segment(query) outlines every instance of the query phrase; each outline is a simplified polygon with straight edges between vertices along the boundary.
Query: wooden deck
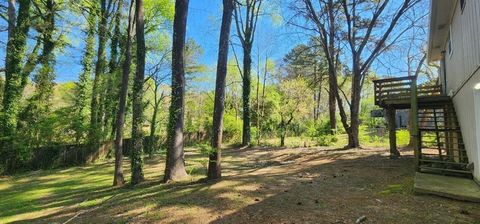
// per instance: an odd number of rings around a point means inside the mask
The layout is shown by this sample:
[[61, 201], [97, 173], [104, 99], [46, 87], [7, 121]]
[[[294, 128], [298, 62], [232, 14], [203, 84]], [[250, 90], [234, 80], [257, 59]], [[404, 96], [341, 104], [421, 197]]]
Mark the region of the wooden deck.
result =
[[[447, 102], [451, 100], [449, 96], [441, 95], [432, 95], [430, 96], [421, 96], [417, 97], [417, 102], [419, 110], [420, 109], [429, 108], [442, 105]], [[395, 99], [391, 98], [390, 99], [386, 98], [388, 99], [381, 99], [377, 105], [383, 108], [391, 107], [395, 109], [410, 109], [411, 107], [411, 99], [409, 98], [404, 98], [406, 99], [400, 98]]]
[[390, 150], [392, 158], [399, 155], [396, 144], [395, 110], [399, 109], [410, 109], [412, 125], [411, 130], [411, 134], [414, 140], [415, 154], [415, 170], [419, 172], [433, 173], [444, 175], [467, 177], [471, 179], [472, 175], [470, 169], [467, 168], [469, 163], [459, 123], [457, 119], [455, 109], [451, 98], [442, 92], [442, 87], [438, 85], [417, 85], [417, 77], [408, 76], [404, 77], [384, 79], [374, 81], [375, 94], [375, 104], [380, 107], [385, 109], [389, 126]]
[[[437, 105], [441, 105], [451, 99], [442, 93], [442, 87], [438, 85], [422, 85], [416, 86], [416, 77], [412, 76], [408, 76], [406, 77], [392, 78], [386, 79], [374, 80], [375, 98], [375, 104], [383, 108], [387, 108], [390, 107], [396, 109], [407, 109], [411, 108], [412, 102], [412, 95], [413, 91], [417, 92], [416, 93], [418, 108], [429, 107]], [[413, 87], [417, 88], [414, 90]]]

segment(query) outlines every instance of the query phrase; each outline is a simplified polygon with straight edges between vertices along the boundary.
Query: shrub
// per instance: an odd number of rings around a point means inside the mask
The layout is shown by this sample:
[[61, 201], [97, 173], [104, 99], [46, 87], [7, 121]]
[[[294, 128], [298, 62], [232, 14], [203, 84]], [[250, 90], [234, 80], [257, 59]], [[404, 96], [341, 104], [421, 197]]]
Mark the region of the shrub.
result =
[[208, 156], [214, 152], [216, 150], [209, 144], [204, 143], [202, 144], [197, 144], [196, 147], [197, 148], [199, 149], [202, 155], [207, 156]]
[[338, 138], [334, 135], [321, 135], [315, 139], [317, 140], [317, 145], [322, 146], [331, 146], [335, 144], [338, 140]]

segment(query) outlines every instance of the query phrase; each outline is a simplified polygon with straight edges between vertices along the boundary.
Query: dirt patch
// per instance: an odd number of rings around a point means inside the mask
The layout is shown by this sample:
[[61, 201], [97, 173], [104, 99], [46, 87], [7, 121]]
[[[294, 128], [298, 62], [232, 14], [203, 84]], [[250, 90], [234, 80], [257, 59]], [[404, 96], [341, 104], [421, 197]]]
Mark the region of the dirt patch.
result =
[[[80, 215], [72, 222], [76, 223], [238, 223], [353, 223], [357, 221], [363, 223], [480, 223], [480, 205], [432, 196], [413, 194], [413, 159], [411, 151], [403, 151], [401, 159], [389, 160], [386, 149], [354, 149], [350, 150], [306, 149], [262, 149], [225, 150], [223, 159], [224, 177], [220, 182], [197, 182], [198, 178], [187, 182], [172, 184], [162, 184], [157, 180], [158, 176], [133, 189], [120, 189], [115, 199], [103, 203], [101, 207], [86, 214]], [[31, 221], [42, 223], [47, 222], [61, 222], [70, 217], [57, 213]], [[146, 173], [152, 172], [153, 166], [159, 173], [162, 166], [146, 164]], [[74, 214], [79, 211], [69, 211]]]

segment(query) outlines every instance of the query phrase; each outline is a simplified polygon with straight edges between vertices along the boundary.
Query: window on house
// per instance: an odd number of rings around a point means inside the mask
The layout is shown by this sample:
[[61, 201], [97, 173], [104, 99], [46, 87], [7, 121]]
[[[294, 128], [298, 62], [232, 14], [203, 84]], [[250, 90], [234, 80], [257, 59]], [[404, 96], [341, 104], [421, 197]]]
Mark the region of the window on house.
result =
[[460, 0], [460, 4], [462, 15], [463, 13], [465, 8], [466, 2], [466, 0]]

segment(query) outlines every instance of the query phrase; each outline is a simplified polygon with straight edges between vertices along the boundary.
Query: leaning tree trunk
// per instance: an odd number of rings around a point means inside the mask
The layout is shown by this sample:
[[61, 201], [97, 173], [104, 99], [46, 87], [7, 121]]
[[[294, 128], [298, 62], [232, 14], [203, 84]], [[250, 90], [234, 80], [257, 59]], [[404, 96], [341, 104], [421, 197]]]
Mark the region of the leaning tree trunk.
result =
[[175, 12], [173, 28], [174, 28], [172, 50], [172, 89], [170, 110], [167, 138], [167, 152], [166, 165], [164, 179], [165, 182], [178, 180], [183, 178], [188, 175], [186, 174], [185, 167], [183, 141], [184, 116], [185, 94], [185, 72], [184, 57], [186, 30], [186, 25], [188, 13], [188, 8], [189, 0], [176, 0], [175, 7]]
[[[234, 6], [234, 0], [223, 0], [223, 12], [221, 30], [219, 44], [219, 48], [217, 66], [217, 71], [214, 106], [213, 123], [212, 147], [216, 150], [210, 154], [209, 158], [208, 173], [207, 175], [208, 179], [214, 179], [221, 178], [221, 156], [222, 134], [225, 94], [225, 84], [227, 72], [228, 54], [228, 48], [232, 18]], [[257, 100], [258, 98], [258, 88], [257, 90]]]
[[251, 55], [251, 44], [247, 44], [244, 46], [243, 65], [243, 91], [242, 95], [243, 107], [243, 122], [242, 145], [247, 147], [251, 141], [250, 122], [251, 118], [250, 103], [251, 81], [251, 62], [252, 64]]
[[122, 70], [122, 81], [119, 94], [119, 100], [117, 113], [116, 118], [116, 122], [115, 153], [115, 166], [113, 186], [122, 186], [125, 182], [123, 172], [123, 130], [125, 121], [126, 103], [127, 96], [130, 71], [131, 59], [132, 38], [134, 11], [134, 0], [132, 0], [130, 8], [128, 20], [127, 37], [125, 49], [125, 57]]
[[144, 180], [143, 167], [143, 126], [143, 91], [145, 63], [145, 53], [144, 20], [144, 15], [143, 0], [136, 0], [136, 9], [135, 13], [136, 21], [136, 29], [137, 63], [133, 89], [133, 98], [132, 107], [133, 111], [132, 122], [132, 132], [133, 148], [131, 154], [131, 166], [132, 178], [131, 180], [132, 184], [137, 184]]

